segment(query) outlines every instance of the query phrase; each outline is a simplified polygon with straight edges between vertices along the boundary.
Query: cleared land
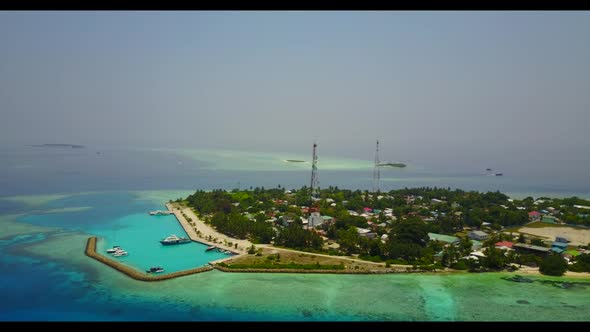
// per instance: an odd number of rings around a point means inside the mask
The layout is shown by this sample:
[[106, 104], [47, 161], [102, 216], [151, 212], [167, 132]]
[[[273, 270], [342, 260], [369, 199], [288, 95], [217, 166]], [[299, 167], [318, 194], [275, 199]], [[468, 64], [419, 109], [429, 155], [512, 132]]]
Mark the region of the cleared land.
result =
[[582, 229], [565, 226], [553, 225], [549, 227], [529, 227], [529, 226], [520, 228], [518, 232], [529, 234], [537, 236], [544, 237], [550, 240], [554, 240], [556, 236], [564, 236], [569, 239], [571, 245], [588, 245], [590, 242], [590, 229]]
[[[257, 265], [273, 263], [276, 264], [287, 264], [291, 263], [304, 265], [311, 264], [330, 265], [340, 265], [342, 262], [345, 271], [358, 271], [401, 272], [405, 272], [412, 266], [392, 265], [386, 268], [385, 263], [366, 262], [359, 260], [342, 257], [299, 252], [294, 250], [270, 247], [260, 247], [262, 254], [261, 256], [251, 255], [241, 255], [232, 259], [224, 261], [229, 267], [233, 264]], [[277, 253], [280, 257], [277, 261], [276, 257]]]

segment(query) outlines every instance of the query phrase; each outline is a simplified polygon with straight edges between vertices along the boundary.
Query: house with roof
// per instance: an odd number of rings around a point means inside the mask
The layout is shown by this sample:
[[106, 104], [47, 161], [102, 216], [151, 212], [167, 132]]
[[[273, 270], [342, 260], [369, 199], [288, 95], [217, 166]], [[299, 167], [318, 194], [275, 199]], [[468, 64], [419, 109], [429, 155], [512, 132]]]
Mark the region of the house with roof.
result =
[[320, 213], [316, 211], [313, 212], [312, 211], [308, 219], [309, 223], [308, 224], [310, 228], [316, 227], [322, 224], [323, 223], [323, 219], [321, 217]]
[[551, 224], [557, 224], [557, 218], [547, 215], [545, 215], [541, 217], [541, 222]]
[[541, 215], [538, 211], [532, 211], [528, 213], [529, 219], [529, 220], [534, 221], [538, 221], [540, 219]]
[[362, 228], [356, 227], [358, 233], [361, 237], [372, 238], [376, 237], [378, 235], [375, 233], [371, 232], [371, 230], [369, 229]]
[[551, 252], [551, 248], [549, 248], [533, 245], [522, 243], [516, 243], [515, 245], [514, 243], [512, 248], [519, 252], [524, 253], [530, 253], [535, 254], [541, 256], [545, 256], [550, 254]]
[[494, 244], [497, 249], [506, 250], [512, 249], [513, 245], [513, 242], [507, 241], [501, 241]]
[[568, 245], [567, 243], [559, 242], [553, 242], [552, 245], [551, 249], [552, 251], [557, 253], [560, 254], [567, 250]]
[[473, 240], [479, 240], [477, 241], [484, 240], [488, 237], [488, 234], [482, 231], [475, 230], [477, 231], [471, 231], [468, 233], [468, 237]]
[[562, 235], [560, 235], [555, 237], [555, 242], [569, 243], [570, 242], [569, 238], [566, 237]]
[[480, 250], [483, 246], [482, 242], [475, 240], [471, 240], [472, 246], [472, 250]]
[[438, 241], [443, 242], [449, 244], [458, 244], [461, 240], [457, 237], [442, 234], [432, 233], [428, 233], [429, 239], [432, 241]]

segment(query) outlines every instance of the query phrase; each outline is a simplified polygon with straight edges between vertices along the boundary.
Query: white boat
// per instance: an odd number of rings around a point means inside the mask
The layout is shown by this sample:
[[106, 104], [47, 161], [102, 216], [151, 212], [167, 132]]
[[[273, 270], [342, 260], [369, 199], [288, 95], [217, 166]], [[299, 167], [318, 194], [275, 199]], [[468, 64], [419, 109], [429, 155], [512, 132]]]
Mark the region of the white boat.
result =
[[151, 215], [166, 215], [173, 214], [173, 212], [172, 211], [168, 211], [156, 210], [157, 211], [152, 211], [148, 213]]
[[190, 238], [184, 237], [179, 237], [173, 234], [160, 241], [161, 244], [164, 245], [172, 245], [179, 244], [190, 243], [191, 242]]
[[123, 256], [127, 256], [128, 254], [129, 253], [124, 250], [117, 250], [113, 255], [113, 256], [118, 257]]
[[121, 250], [120, 246], [114, 246], [111, 248], [106, 250], [107, 253], [112, 254], [116, 253], [119, 250]]

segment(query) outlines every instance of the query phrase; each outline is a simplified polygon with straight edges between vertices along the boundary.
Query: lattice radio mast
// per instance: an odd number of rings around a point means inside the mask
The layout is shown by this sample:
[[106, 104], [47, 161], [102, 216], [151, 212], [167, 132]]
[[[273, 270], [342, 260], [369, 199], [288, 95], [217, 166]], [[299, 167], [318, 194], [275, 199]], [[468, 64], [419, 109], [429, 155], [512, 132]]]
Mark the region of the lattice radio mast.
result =
[[378, 193], [380, 192], [380, 171], [379, 167], [380, 163], [379, 158], [379, 142], [377, 139], [376, 144], [375, 161], [373, 173], [373, 192]]

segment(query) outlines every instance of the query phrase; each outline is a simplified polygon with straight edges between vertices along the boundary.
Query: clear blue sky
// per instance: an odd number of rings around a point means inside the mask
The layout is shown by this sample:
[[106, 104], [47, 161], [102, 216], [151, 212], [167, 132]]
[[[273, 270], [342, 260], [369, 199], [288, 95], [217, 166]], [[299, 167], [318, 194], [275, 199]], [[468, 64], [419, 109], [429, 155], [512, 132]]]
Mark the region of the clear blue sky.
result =
[[214, 147], [245, 150], [309, 152], [313, 139], [318, 141], [323, 153], [372, 159], [375, 138], [380, 138], [384, 152], [398, 160], [427, 158], [451, 160], [507, 158], [517, 160], [533, 160], [541, 155], [567, 159], [588, 158], [590, 150], [590, 12], [166, 12], [71, 12], [0, 12], [0, 142], [4, 144], [67, 143], [93, 145], [125, 145], [159, 147]]

